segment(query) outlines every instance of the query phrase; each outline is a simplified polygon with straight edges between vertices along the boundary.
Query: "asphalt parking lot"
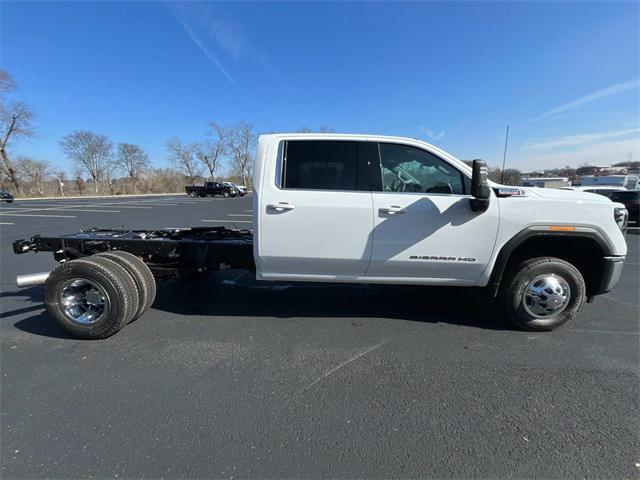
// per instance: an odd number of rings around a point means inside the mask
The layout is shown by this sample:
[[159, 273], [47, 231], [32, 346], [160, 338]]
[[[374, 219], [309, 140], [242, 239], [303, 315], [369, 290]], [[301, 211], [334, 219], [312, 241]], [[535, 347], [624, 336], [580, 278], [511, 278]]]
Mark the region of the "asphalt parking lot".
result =
[[46, 271], [56, 264], [49, 253], [13, 255], [10, 242], [38, 233], [61, 234], [92, 226], [146, 228], [223, 225], [251, 228], [251, 196], [232, 199], [196, 199], [180, 196], [23, 202], [0, 206], [1, 262], [1, 478], [131, 478], [274, 478], [380, 478], [401, 477], [474, 478], [637, 478], [640, 474], [639, 375], [639, 237], [637, 228], [628, 234], [629, 253], [621, 283], [614, 291], [585, 306], [576, 321], [553, 333], [528, 333], [515, 330], [492, 311], [482, 295], [473, 289], [262, 283], [239, 271], [159, 284], [157, 300], [150, 312], [111, 338], [101, 341], [77, 341], [66, 336], [43, 314], [41, 288], [16, 289], [15, 274]]

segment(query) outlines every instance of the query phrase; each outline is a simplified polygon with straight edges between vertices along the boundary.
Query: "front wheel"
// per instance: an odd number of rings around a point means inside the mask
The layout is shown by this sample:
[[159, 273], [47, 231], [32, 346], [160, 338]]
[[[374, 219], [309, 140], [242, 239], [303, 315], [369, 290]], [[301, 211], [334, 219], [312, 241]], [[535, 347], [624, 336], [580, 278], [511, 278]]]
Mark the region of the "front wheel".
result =
[[579, 270], [567, 261], [553, 257], [538, 257], [526, 260], [514, 266], [506, 277], [502, 291], [503, 303], [510, 320], [522, 329], [532, 331], [547, 331], [552, 330], [569, 321], [575, 317], [585, 300], [586, 294], [586, 288], [584, 279]]
[[229, 192], [225, 191], [223, 194], [224, 199], [225, 198], [229, 198], [230, 195]]
[[197, 192], [194, 191], [190, 192], [191, 199], [192, 198], [197, 198], [198, 196]]

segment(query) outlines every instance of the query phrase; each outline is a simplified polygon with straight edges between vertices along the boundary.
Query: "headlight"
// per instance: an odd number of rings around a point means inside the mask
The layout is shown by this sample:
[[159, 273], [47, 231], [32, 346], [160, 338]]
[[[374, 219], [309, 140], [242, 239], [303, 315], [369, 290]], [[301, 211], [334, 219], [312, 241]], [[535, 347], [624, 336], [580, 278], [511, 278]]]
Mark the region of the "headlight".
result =
[[622, 232], [626, 231], [628, 220], [628, 211], [623, 207], [615, 207], [614, 210], [614, 219]]

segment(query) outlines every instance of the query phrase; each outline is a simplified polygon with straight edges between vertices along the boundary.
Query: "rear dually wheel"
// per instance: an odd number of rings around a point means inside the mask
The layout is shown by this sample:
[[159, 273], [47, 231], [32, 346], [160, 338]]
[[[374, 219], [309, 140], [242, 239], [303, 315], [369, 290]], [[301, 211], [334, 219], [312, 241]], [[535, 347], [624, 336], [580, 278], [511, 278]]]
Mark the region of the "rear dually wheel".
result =
[[132, 317], [131, 322], [143, 315], [150, 307], [155, 300], [156, 292], [156, 286], [155, 279], [152, 273], [145, 263], [138, 257], [128, 252], [123, 251], [113, 250], [114, 251], [103, 252], [95, 256], [100, 257], [107, 258], [117, 263], [124, 268], [133, 280], [139, 295], [139, 304], [137, 310]]
[[108, 337], [119, 331], [132, 319], [138, 308], [139, 294], [132, 278], [122, 266], [107, 258], [94, 256], [70, 261], [61, 264], [52, 271], [44, 286], [44, 298], [47, 311], [61, 328], [74, 337], [86, 339], [100, 339]]

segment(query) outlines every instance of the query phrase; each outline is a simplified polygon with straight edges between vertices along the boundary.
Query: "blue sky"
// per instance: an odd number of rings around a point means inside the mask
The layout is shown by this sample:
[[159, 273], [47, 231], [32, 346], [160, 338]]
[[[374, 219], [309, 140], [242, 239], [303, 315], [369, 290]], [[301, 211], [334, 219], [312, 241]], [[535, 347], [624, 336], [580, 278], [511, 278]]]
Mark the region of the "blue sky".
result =
[[581, 164], [607, 164], [628, 159], [629, 152], [640, 161], [639, 3], [552, 2], [292, 3], [214, 2], [1, 2], [1, 64], [21, 85], [16, 96], [27, 101], [37, 113], [35, 137], [15, 145], [12, 152], [67, 166], [57, 142], [62, 136], [80, 128], [106, 134], [113, 140], [137, 143], [146, 148], [156, 166], [166, 165], [165, 140], [174, 135], [186, 141], [204, 141], [210, 121], [233, 122], [245, 119], [261, 132], [294, 130], [302, 126], [331, 126], [339, 132], [390, 134], [422, 138], [463, 159], [483, 158], [495, 166], [501, 162], [505, 127], [511, 125], [508, 164], [523, 169]]

